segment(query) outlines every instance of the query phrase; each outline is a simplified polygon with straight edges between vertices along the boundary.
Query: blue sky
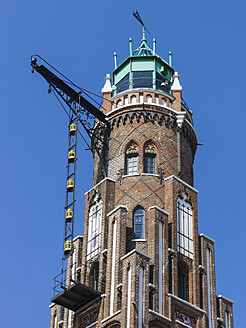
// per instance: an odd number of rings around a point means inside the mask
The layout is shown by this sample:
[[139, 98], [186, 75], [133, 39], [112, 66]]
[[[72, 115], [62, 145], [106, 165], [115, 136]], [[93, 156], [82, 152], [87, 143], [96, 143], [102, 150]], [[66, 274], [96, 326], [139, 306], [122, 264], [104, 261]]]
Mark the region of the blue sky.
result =
[[[113, 53], [117, 50], [119, 63], [128, 56], [128, 37], [133, 38], [133, 48], [137, 48], [141, 39], [141, 27], [130, 13], [137, 8], [151, 34], [148, 38], [149, 46], [154, 36], [157, 41], [157, 53], [167, 60], [169, 50], [173, 52], [173, 66], [180, 74], [184, 98], [194, 113], [195, 127], [199, 142], [205, 144], [198, 149], [195, 161], [195, 186], [199, 191], [199, 231], [216, 240], [216, 272], [217, 294], [221, 294], [235, 301], [234, 312], [234, 327], [244, 327], [245, 295], [245, 251], [244, 232], [246, 228], [244, 207], [245, 195], [245, 87], [245, 33], [246, 27], [245, 12], [246, 6], [244, 1], [182, 1], [127, 1], [69, 1], [45, 0], [41, 2], [9, 0], [1, 3], [0, 23], [1, 37], [0, 70], [1, 117], [0, 140], [3, 157], [0, 164], [2, 175], [1, 204], [2, 249], [1, 256], [1, 298], [0, 302], [1, 322], [3, 327], [43, 328], [49, 325], [49, 306], [52, 295], [52, 278], [59, 272], [61, 262], [65, 189], [67, 134], [67, 118], [53, 95], [48, 95], [46, 82], [36, 73], [31, 75], [30, 56], [34, 53], [38, 53], [80, 86], [99, 94], [104, 83], [104, 75], [113, 71]], [[80, 138], [79, 145], [76, 234], [82, 234], [84, 203], [84, 194], [92, 185], [92, 156]]]

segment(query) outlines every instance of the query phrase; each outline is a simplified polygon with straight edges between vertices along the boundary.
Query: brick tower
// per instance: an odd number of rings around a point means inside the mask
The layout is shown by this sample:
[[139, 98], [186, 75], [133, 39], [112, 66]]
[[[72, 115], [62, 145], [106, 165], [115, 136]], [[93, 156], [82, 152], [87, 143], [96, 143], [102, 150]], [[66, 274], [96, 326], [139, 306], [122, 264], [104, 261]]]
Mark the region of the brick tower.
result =
[[182, 99], [182, 90], [178, 73], [173, 70], [169, 52], [169, 64], [156, 54], [154, 39], [153, 50], [148, 47], [144, 31], [140, 47], [133, 52], [131, 38], [129, 42], [130, 56], [118, 66], [116, 53], [112, 86], [110, 74], [106, 76], [102, 92], [104, 99], [102, 109], [106, 114], [111, 127], [107, 131], [96, 121], [95, 132], [104, 138], [98, 152], [94, 151], [94, 165], [93, 186], [85, 195], [84, 236], [77, 236], [74, 241], [74, 253], [68, 260], [65, 288], [56, 291], [51, 308], [50, 328], [120, 327], [125, 328], [162, 327], [233, 328], [233, 302], [224, 296], [216, 296], [215, 273], [214, 240], [198, 232], [197, 190], [193, 187], [193, 163], [197, 145], [197, 138], [193, 125], [192, 113]]

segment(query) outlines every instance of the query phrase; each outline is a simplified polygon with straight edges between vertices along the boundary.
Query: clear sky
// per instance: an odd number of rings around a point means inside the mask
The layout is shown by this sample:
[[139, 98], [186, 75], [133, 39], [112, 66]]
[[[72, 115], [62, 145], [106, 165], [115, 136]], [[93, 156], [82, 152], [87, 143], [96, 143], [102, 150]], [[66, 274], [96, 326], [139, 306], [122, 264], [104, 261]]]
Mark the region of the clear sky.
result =
[[[49, 325], [49, 306], [52, 295], [52, 279], [60, 271], [62, 248], [66, 168], [67, 132], [67, 118], [53, 95], [48, 95], [46, 82], [40, 75], [31, 73], [30, 56], [34, 53], [38, 53], [80, 86], [99, 94], [104, 83], [104, 76], [114, 70], [113, 53], [117, 50], [119, 63], [129, 55], [128, 38], [132, 36], [134, 49], [139, 46], [141, 38], [141, 26], [132, 16], [132, 10], [138, 9], [151, 35], [147, 36], [150, 47], [155, 36], [157, 43], [157, 53], [167, 61], [169, 50], [173, 52], [173, 67], [180, 75], [184, 98], [194, 113], [194, 120], [199, 142], [204, 144], [198, 148], [195, 161], [195, 186], [199, 191], [199, 231], [216, 240], [216, 272], [217, 294], [221, 294], [235, 301], [234, 312], [235, 327], [245, 327], [244, 313], [246, 309], [245, 292], [245, 199], [245, 124], [246, 120], [245, 99], [245, 56], [246, 6], [245, 1], [212, 0], [202, 1], [189, 0], [161, 1], [132, 0], [84, 1], [44, 0], [40, 2], [8, 0], [1, 3], [0, 24], [1, 37], [0, 72], [1, 118], [0, 139], [2, 154], [1, 163], [1, 243], [2, 247], [0, 263], [1, 292], [0, 309], [2, 327], [43, 328]], [[78, 168], [76, 234], [82, 234], [84, 203], [84, 194], [92, 185], [92, 157], [80, 137]]]

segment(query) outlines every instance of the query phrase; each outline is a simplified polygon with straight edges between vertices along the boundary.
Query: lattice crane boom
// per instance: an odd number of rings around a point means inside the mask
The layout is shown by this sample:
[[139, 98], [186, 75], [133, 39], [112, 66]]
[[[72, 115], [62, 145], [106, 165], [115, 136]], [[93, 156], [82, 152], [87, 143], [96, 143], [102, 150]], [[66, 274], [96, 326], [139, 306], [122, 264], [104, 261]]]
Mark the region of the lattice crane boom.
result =
[[[48, 82], [49, 88], [49, 93], [53, 90], [55, 94], [59, 96], [66, 104], [70, 109], [69, 120], [68, 143], [68, 151], [67, 156], [68, 160], [67, 165], [67, 180], [66, 189], [65, 212], [64, 239], [63, 246], [62, 269], [62, 274], [61, 278], [63, 281], [63, 263], [73, 252], [73, 234], [74, 228], [75, 196], [75, 186], [77, 154], [77, 144], [78, 122], [80, 122], [90, 139], [92, 145], [101, 160], [105, 177], [107, 176], [106, 169], [103, 165], [103, 159], [101, 156], [100, 147], [105, 147], [107, 143], [101, 135], [96, 133], [94, 127], [94, 119], [96, 119], [100, 122], [103, 131], [109, 131], [109, 124], [104, 113], [98, 109], [89, 101], [82, 96], [83, 90], [76, 85], [41, 57], [38, 55], [32, 55], [31, 60], [32, 72], [37, 71]], [[79, 91], [75, 91], [70, 85], [74, 86]], [[45, 68], [44, 63], [52, 69], [52, 71], [46, 67]], [[42, 64], [38, 64], [38, 60], [42, 60]]]
[[82, 107], [86, 109], [89, 113], [95, 117], [100, 121], [108, 125], [108, 121], [106, 119], [106, 115], [101, 111], [97, 109], [97, 108], [81, 95], [81, 92], [77, 92], [73, 89], [60, 78], [53, 73], [42, 64], [40, 65], [37, 64], [37, 58], [41, 58], [43, 60], [40, 56], [34, 54], [31, 58], [31, 64], [32, 68], [38, 72], [38, 73], [44, 77], [49, 84], [50, 85], [54, 86], [62, 92], [69, 97], [68, 102], [70, 102], [74, 101]]

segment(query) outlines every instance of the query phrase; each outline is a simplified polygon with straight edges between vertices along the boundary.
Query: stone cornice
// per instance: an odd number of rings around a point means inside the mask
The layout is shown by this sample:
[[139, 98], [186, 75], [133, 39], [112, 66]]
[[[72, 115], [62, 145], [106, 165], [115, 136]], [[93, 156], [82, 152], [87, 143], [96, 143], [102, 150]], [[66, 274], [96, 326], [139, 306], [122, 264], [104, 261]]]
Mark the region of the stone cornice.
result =
[[107, 177], [105, 178], [98, 183], [86, 192], [83, 194], [86, 195], [91, 191], [96, 188], [105, 181], [108, 180], [112, 182], [116, 182], [116, 181], [110, 178]]
[[181, 183], [193, 191], [198, 194], [198, 190], [193, 187], [192, 186], [185, 182], [181, 179], [174, 175], [172, 175], [168, 177], [163, 180], [166, 181], [172, 178], [173, 178]]

